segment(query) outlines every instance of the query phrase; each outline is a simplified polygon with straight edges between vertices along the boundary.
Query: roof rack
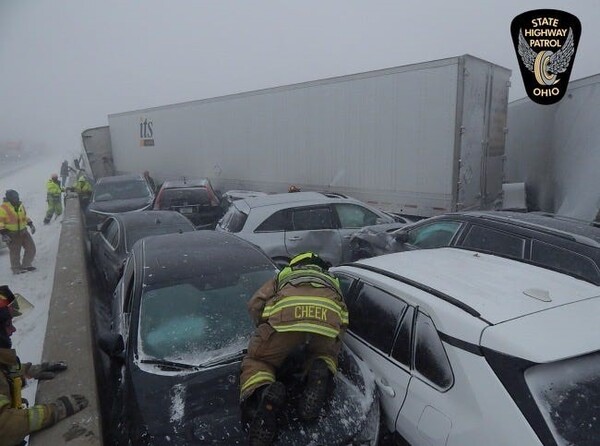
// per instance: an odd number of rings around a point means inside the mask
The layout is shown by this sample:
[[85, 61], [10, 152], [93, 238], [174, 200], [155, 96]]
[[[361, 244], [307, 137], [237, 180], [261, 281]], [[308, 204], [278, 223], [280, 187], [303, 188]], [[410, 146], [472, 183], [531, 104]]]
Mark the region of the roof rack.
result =
[[490, 322], [481, 317], [481, 314], [475, 309], [461, 301], [440, 291], [416, 281], [382, 269], [369, 265], [354, 263], [347, 263], [340, 266], [348, 266], [377, 273], [396, 280], [431, 294], [457, 307], [471, 315], [478, 318], [491, 325]]

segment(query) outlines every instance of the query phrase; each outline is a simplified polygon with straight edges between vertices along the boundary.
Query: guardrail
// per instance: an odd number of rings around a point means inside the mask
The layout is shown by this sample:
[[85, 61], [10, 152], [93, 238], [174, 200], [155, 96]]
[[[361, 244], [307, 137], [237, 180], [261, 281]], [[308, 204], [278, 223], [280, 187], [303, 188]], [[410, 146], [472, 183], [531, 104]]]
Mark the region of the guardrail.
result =
[[81, 394], [86, 396], [90, 404], [86, 409], [48, 429], [32, 434], [30, 438], [30, 446], [45, 446], [66, 445], [74, 446], [103, 445], [101, 419], [94, 364], [94, 338], [91, 313], [92, 309], [86, 258], [85, 232], [82, 222], [79, 203], [76, 198], [69, 198], [66, 205], [58, 249], [54, 280], [42, 357], [42, 361], [66, 360], [69, 368], [52, 380], [39, 382], [35, 402], [44, 403], [50, 402], [63, 395]]

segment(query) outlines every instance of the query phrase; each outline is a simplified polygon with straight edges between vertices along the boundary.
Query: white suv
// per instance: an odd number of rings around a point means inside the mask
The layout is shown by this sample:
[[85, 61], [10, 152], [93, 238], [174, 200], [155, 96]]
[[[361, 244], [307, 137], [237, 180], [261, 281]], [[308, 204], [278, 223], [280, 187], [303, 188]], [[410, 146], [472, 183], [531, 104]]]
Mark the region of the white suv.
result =
[[383, 420], [399, 444], [442, 446], [573, 445], [600, 444], [600, 288], [572, 277], [517, 261], [453, 248], [395, 253], [332, 268], [342, 283], [350, 313], [350, 326], [344, 342], [373, 369], [382, 396]]

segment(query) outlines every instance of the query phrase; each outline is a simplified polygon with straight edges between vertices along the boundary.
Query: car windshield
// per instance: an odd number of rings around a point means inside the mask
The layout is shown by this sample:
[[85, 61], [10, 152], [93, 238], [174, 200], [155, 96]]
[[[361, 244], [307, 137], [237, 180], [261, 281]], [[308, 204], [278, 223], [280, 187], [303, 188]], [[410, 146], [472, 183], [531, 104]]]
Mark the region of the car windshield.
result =
[[161, 196], [161, 208], [201, 205], [206, 206], [211, 205], [211, 201], [206, 189], [202, 188], [182, 188], [165, 189]]
[[254, 327], [247, 312], [247, 301], [257, 289], [277, 273], [272, 264], [266, 263], [248, 267], [237, 271], [224, 267], [217, 272], [203, 276], [199, 271], [196, 277], [144, 289], [141, 299], [138, 348], [141, 357], [198, 365], [246, 347], [250, 335]]
[[525, 372], [525, 378], [537, 404], [545, 419], [556, 441], [559, 446], [596, 444], [600, 436], [600, 423], [598, 419], [600, 415], [600, 351], [592, 354], [558, 362], [533, 366]]
[[138, 227], [128, 230], [126, 236], [127, 251], [130, 251], [134, 244], [141, 239], [149, 236], [158, 235], [181, 232], [189, 232], [195, 229], [189, 224], [181, 225], [158, 225], [143, 227]]
[[114, 200], [131, 199], [150, 197], [150, 192], [145, 182], [143, 181], [123, 181], [121, 182], [115, 182], [101, 183], [96, 185], [94, 193], [94, 201], [97, 202]]

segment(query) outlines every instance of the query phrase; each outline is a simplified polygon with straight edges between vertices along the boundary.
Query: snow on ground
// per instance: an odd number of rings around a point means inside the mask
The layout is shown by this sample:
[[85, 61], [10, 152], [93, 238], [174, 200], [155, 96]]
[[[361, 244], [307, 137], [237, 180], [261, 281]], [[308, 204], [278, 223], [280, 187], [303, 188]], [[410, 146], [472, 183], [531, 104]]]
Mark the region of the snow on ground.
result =
[[[32, 220], [37, 230], [33, 237], [37, 250], [33, 265], [37, 267], [36, 271], [14, 276], [11, 271], [8, 248], [0, 249], [0, 284], [8, 284], [13, 292], [22, 294], [35, 306], [31, 311], [13, 321], [17, 330], [13, 337], [13, 345], [22, 362], [40, 362], [42, 354], [48, 316], [49, 304], [53, 285], [55, 265], [61, 227], [62, 216], [47, 225], [42, 224], [46, 209], [46, 184], [52, 173], [59, 173], [61, 163], [63, 159], [55, 156], [35, 160], [28, 164], [0, 165], [0, 194], [2, 199], [7, 188], [17, 190], [29, 216]], [[36, 381], [32, 379], [24, 391], [24, 397], [31, 402], [35, 401]], [[62, 358], [51, 358], [58, 360]]]

